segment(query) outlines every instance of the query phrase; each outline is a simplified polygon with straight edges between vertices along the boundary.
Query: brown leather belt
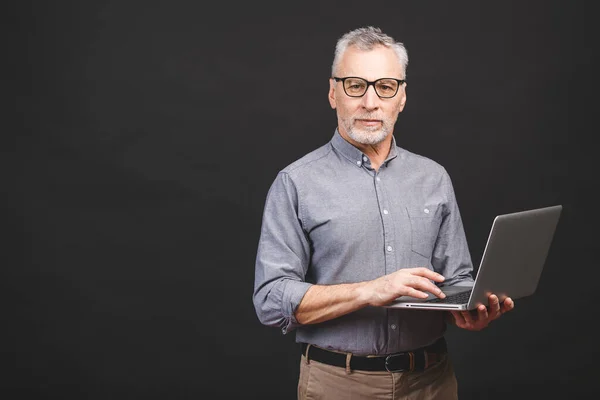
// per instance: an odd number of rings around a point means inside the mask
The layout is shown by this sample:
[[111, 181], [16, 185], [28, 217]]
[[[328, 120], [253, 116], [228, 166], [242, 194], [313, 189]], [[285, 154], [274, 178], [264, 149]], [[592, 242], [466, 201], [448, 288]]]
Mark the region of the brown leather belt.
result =
[[309, 361], [312, 360], [326, 364], [340, 367], [352, 370], [377, 371], [399, 372], [410, 371], [422, 371], [441, 360], [442, 356], [447, 353], [447, 345], [444, 336], [432, 344], [428, 346], [410, 351], [396, 353], [380, 356], [359, 356], [347, 353], [326, 350], [322, 348], [302, 343], [302, 353], [306, 356]]

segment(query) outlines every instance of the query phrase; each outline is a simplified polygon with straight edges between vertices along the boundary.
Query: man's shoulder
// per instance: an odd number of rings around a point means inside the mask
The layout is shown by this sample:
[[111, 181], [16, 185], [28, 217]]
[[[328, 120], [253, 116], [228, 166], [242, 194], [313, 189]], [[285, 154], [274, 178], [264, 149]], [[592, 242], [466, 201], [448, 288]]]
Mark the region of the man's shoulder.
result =
[[285, 173], [289, 175], [292, 175], [300, 173], [305, 169], [310, 168], [321, 161], [325, 161], [325, 160], [332, 150], [331, 144], [329, 142], [325, 144], [306, 154], [300, 158], [294, 161], [281, 170], [281, 173]]
[[401, 147], [396, 146], [398, 157], [402, 162], [407, 164], [413, 168], [417, 170], [432, 173], [447, 173], [445, 167], [438, 162], [429, 157], [413, 152]]

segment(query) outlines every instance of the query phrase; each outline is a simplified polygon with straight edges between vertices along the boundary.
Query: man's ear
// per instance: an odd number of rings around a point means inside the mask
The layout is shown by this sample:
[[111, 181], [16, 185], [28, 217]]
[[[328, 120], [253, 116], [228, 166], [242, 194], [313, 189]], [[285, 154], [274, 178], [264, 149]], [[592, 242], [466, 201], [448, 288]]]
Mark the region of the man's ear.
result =
[[402, 91], [402, 96], [399, 107], [399, 113], [402, 112], [406, 103], [407, 97], [406, 87], [407, 83], [406, 82], [402, 85], [404, 85], [404, 87]]
[[328, 94], [328, 98], [330, 105], [332, 109], [336, 109], [335, 90], [335, 81], [332, 77], [329, 80], [329, 86], [330, 86]]

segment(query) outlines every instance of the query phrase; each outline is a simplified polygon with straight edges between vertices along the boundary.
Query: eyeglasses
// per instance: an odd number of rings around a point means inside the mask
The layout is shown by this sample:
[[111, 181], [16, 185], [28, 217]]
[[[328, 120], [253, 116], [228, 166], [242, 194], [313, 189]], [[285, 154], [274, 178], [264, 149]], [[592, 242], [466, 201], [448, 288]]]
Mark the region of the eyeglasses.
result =
[[400, 86], [407, 81], [393, 78], [381, 78], [374, 81], [368, 81], [362, 78], [356, 77], [346, 77], [342, 78], [336, 77], [331, 77], [337, 82], [342, 81], [345, 93], [350, 97], [362, 97], [367, 91], [369, 86], [373, 85], [376, 93], [380, 98], [391, 98], [396, 95]]

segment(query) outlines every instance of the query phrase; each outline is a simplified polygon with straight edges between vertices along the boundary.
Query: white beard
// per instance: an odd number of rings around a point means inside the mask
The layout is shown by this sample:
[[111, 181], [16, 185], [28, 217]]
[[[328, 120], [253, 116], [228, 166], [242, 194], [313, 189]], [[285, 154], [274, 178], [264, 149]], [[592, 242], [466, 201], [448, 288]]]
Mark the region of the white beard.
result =
[[389, 122], [383, 120], [381, 128], [363, 129], [358, 129], [354, 127], [352, 123], [354, 119], [343, 119], [342, 122], [343, 125], [350, 138], [359, 143], [367, 145], [372, 145], [377, 144], [383, 141], [392, 131], [393, 124], [390, 126]]

